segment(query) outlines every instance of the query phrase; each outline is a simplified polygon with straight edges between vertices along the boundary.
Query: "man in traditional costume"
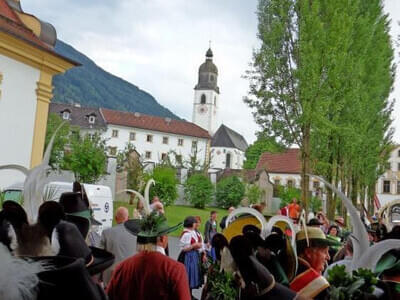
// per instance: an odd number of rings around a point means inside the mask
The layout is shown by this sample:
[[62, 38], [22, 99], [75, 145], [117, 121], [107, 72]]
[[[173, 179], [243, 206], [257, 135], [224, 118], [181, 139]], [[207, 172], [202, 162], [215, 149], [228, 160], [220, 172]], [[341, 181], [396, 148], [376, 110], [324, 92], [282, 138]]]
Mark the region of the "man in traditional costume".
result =
[[110, 228], [104, 229], [101, 236], [100, 247], [114, 254], [115, 260], [113, 265], [103, 272], [102, 277], [104, 285], [106, 286], [111, 278], [112, 273], [115, 268], [120, 262], [133, 255], [136, 254], [136, 237], [128, 232], [123, 223], [128, 220], [129, 214], [128, 209], [122, 206], [117, 209], [116, 213], [115, 218], [116, 225]]
[[337, 242], [327, 239], [321, 228], [311, 227], [307, 227], [296, 234], [296, 238], [298, 261], [298, 269], [295, 277], [290, 284], [290, 288], [303, 296], [316, 299], [323, 298], [326, 290], [329, 286], [328, 282], [321, 274], [330, 258], [329, 253], [329, 247], [337, 245]]
[[164, 216], [153, 212], [142, 220], [130, 220], [125, 223], [125, 226], [132, 234], [137, 235], [138, 251], [139, 253], [132, 257], [125, 260], [117, 266], [108, 285], [107, 292], [110, 300], [147, 299], [168, 300], [191, 300], [188, 280], [184, 265], [170, 258], [165, 255], [165, 249], [168, 243], [168, 238], [167, 234], [177, 229], [181, 224], [173, 227], [169, 227]]

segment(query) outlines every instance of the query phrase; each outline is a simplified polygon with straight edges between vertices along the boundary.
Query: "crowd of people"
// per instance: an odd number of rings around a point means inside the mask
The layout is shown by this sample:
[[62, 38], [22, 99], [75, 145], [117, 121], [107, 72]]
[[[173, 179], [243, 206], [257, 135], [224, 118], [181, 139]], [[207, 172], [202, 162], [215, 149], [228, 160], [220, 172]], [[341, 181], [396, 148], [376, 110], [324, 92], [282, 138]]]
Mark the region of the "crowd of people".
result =
[[[363, 242], [346, 227], [343, 217], [338, 217], [331, 223], [321, 211], [311, 217], [306, 225], [300, 221], [301, 208], [296, 199], [279, 211], [270, 227], [265, 219], [257, 219], [266, 207], [258, 203], [237, 215], [234, 207], [228, 208], [229, 224], [226, 215], [219, 221], [217, 211], [211, 211], [201, 232], [201, 216], [186, 216], [181, 223], [171, 227], [167, 222], [163, 205], [158, 197], [154, 197], [148, 211], [139, 198], [131, 217], [126, 207], [118, 207], [115, 213], [115, 226], [104, 230], [97, 239], [90, 228], [97, 224], [90, 209], [90, 203], [82, 187], [76, 182], [73, 192], [63, 193], [59, 202], [47, 201], [40, 206], [36, 220], [30, 220], [21, 205], [11, 201], [4, 201], [0, 216], [0, 299], [122, 299], [168, 299], [185, 300], [196, 299], [193, 290], [201, 289], [201, 300], [236, 299], [348, 299], [400, 299], [400, 226], [395, 226], [389, 233], [383, 223], [375, 222], [366, 228], [370, 246], [383, 245], [382, 241], [398, 242], [398, 247], [393, 247], [376, 259], [377, 264], [372, 269], [377, 280], [371, 290], [355, 289], [356, 296], [348, 296], [351, 288], [345, 286], [357, 264], [355, 255], [361, 256], [369, 249], [362, 249]], [[179, 256], [175, 259], [168, 256], [168, 234], [181, 229], [179, 237]], [[333, 286], [331, 276], [336, 276]], [[341, 289], [333, 290], [339, 284]]]

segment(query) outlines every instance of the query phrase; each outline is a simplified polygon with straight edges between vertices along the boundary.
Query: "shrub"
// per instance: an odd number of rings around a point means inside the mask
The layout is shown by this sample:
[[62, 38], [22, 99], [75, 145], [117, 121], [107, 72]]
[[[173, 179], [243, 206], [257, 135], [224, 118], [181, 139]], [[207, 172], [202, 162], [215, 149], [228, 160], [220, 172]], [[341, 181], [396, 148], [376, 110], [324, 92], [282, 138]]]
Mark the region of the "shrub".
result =
[[209, 178], [203, 175], [199, 174], [194, 174], [185, 182], [184, 188], [185, 198], [192, 204], [197, 208], [203, 208], [211, 202], [211, 198], [213, 193], [213, 186]]
[[172, 205], [178, 196], [177, 187], [178, 181], [176, 178], [176, 173], [175, 169], [161, 165], [154, 168], [152, 172], [145, 175], [145, 183], [152, 177], [155, 181], [155, 185], [150, 188], [150, 201], [154, 196], [158, 196], [163, 203], [163, 204], [167, 206]]
[[280, 207], [281, 208], [287, 205], [292, 202], [292, 199], [295, 198], [298, 200], [300, 200], [301, 194], [301, 190], [293, 187], [278, 186], [278, 196], [281, 200]]
[[219, 206], [225, 208], [232, 206], [237, 207], [245, 194], [245, 187], [243, 183], [239, 179], [237, 176], [231, 176], [221, 180], [217, 185], [216, 194], [216, 201]]
[[249, 201], [249, 204], [255, 204], [259, 202], [261, 198], [262, 192], [258, 186], [253, 184], [248, 184], [246, 187], [246, 196]]

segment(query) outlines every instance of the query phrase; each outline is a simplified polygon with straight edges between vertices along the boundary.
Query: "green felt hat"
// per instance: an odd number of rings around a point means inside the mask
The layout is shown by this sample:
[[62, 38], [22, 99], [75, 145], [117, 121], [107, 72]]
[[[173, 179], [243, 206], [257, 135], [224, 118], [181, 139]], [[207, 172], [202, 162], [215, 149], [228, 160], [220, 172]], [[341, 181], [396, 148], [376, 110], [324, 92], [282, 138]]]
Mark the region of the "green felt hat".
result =
[[182, 226], [182, 222], [174, 226], [170, 227], [167, 222], [165, 216], [157, 213], [158, 212], [153, 212], [141, 220], [136, 219], [125, 222], [124, 225], [127, 230], [134, 235], [137, 236], [137, 242], [141, 244], [154, 243], [157, 241], [157, 237], [165, 235], [176, 230], [181, 226]]
[[383, 274], [390, 273], [400, 273], [400, 259], [398, 255], [395, 254], [399, 252], [397, 251], [390, 251], [383, 255], [376, 265], [375, 271], [378, 275], [379, 276]]

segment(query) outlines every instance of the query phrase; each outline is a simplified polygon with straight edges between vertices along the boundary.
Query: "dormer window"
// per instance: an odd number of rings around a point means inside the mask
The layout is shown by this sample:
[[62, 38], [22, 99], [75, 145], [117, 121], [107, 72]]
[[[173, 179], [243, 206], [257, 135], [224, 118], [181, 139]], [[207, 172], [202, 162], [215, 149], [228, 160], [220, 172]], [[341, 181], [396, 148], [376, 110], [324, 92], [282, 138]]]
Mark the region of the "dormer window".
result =
[[95, 119], [96, 119], [94, 115], [90, 115], [88, 119], [88, 120], [90, 124], [94, 124], [95, 123]]
[[70, 112], [67, 110], [66, 110], [62, 112], [62, 118], [65, 120], [69, 120], [70, 118]]

